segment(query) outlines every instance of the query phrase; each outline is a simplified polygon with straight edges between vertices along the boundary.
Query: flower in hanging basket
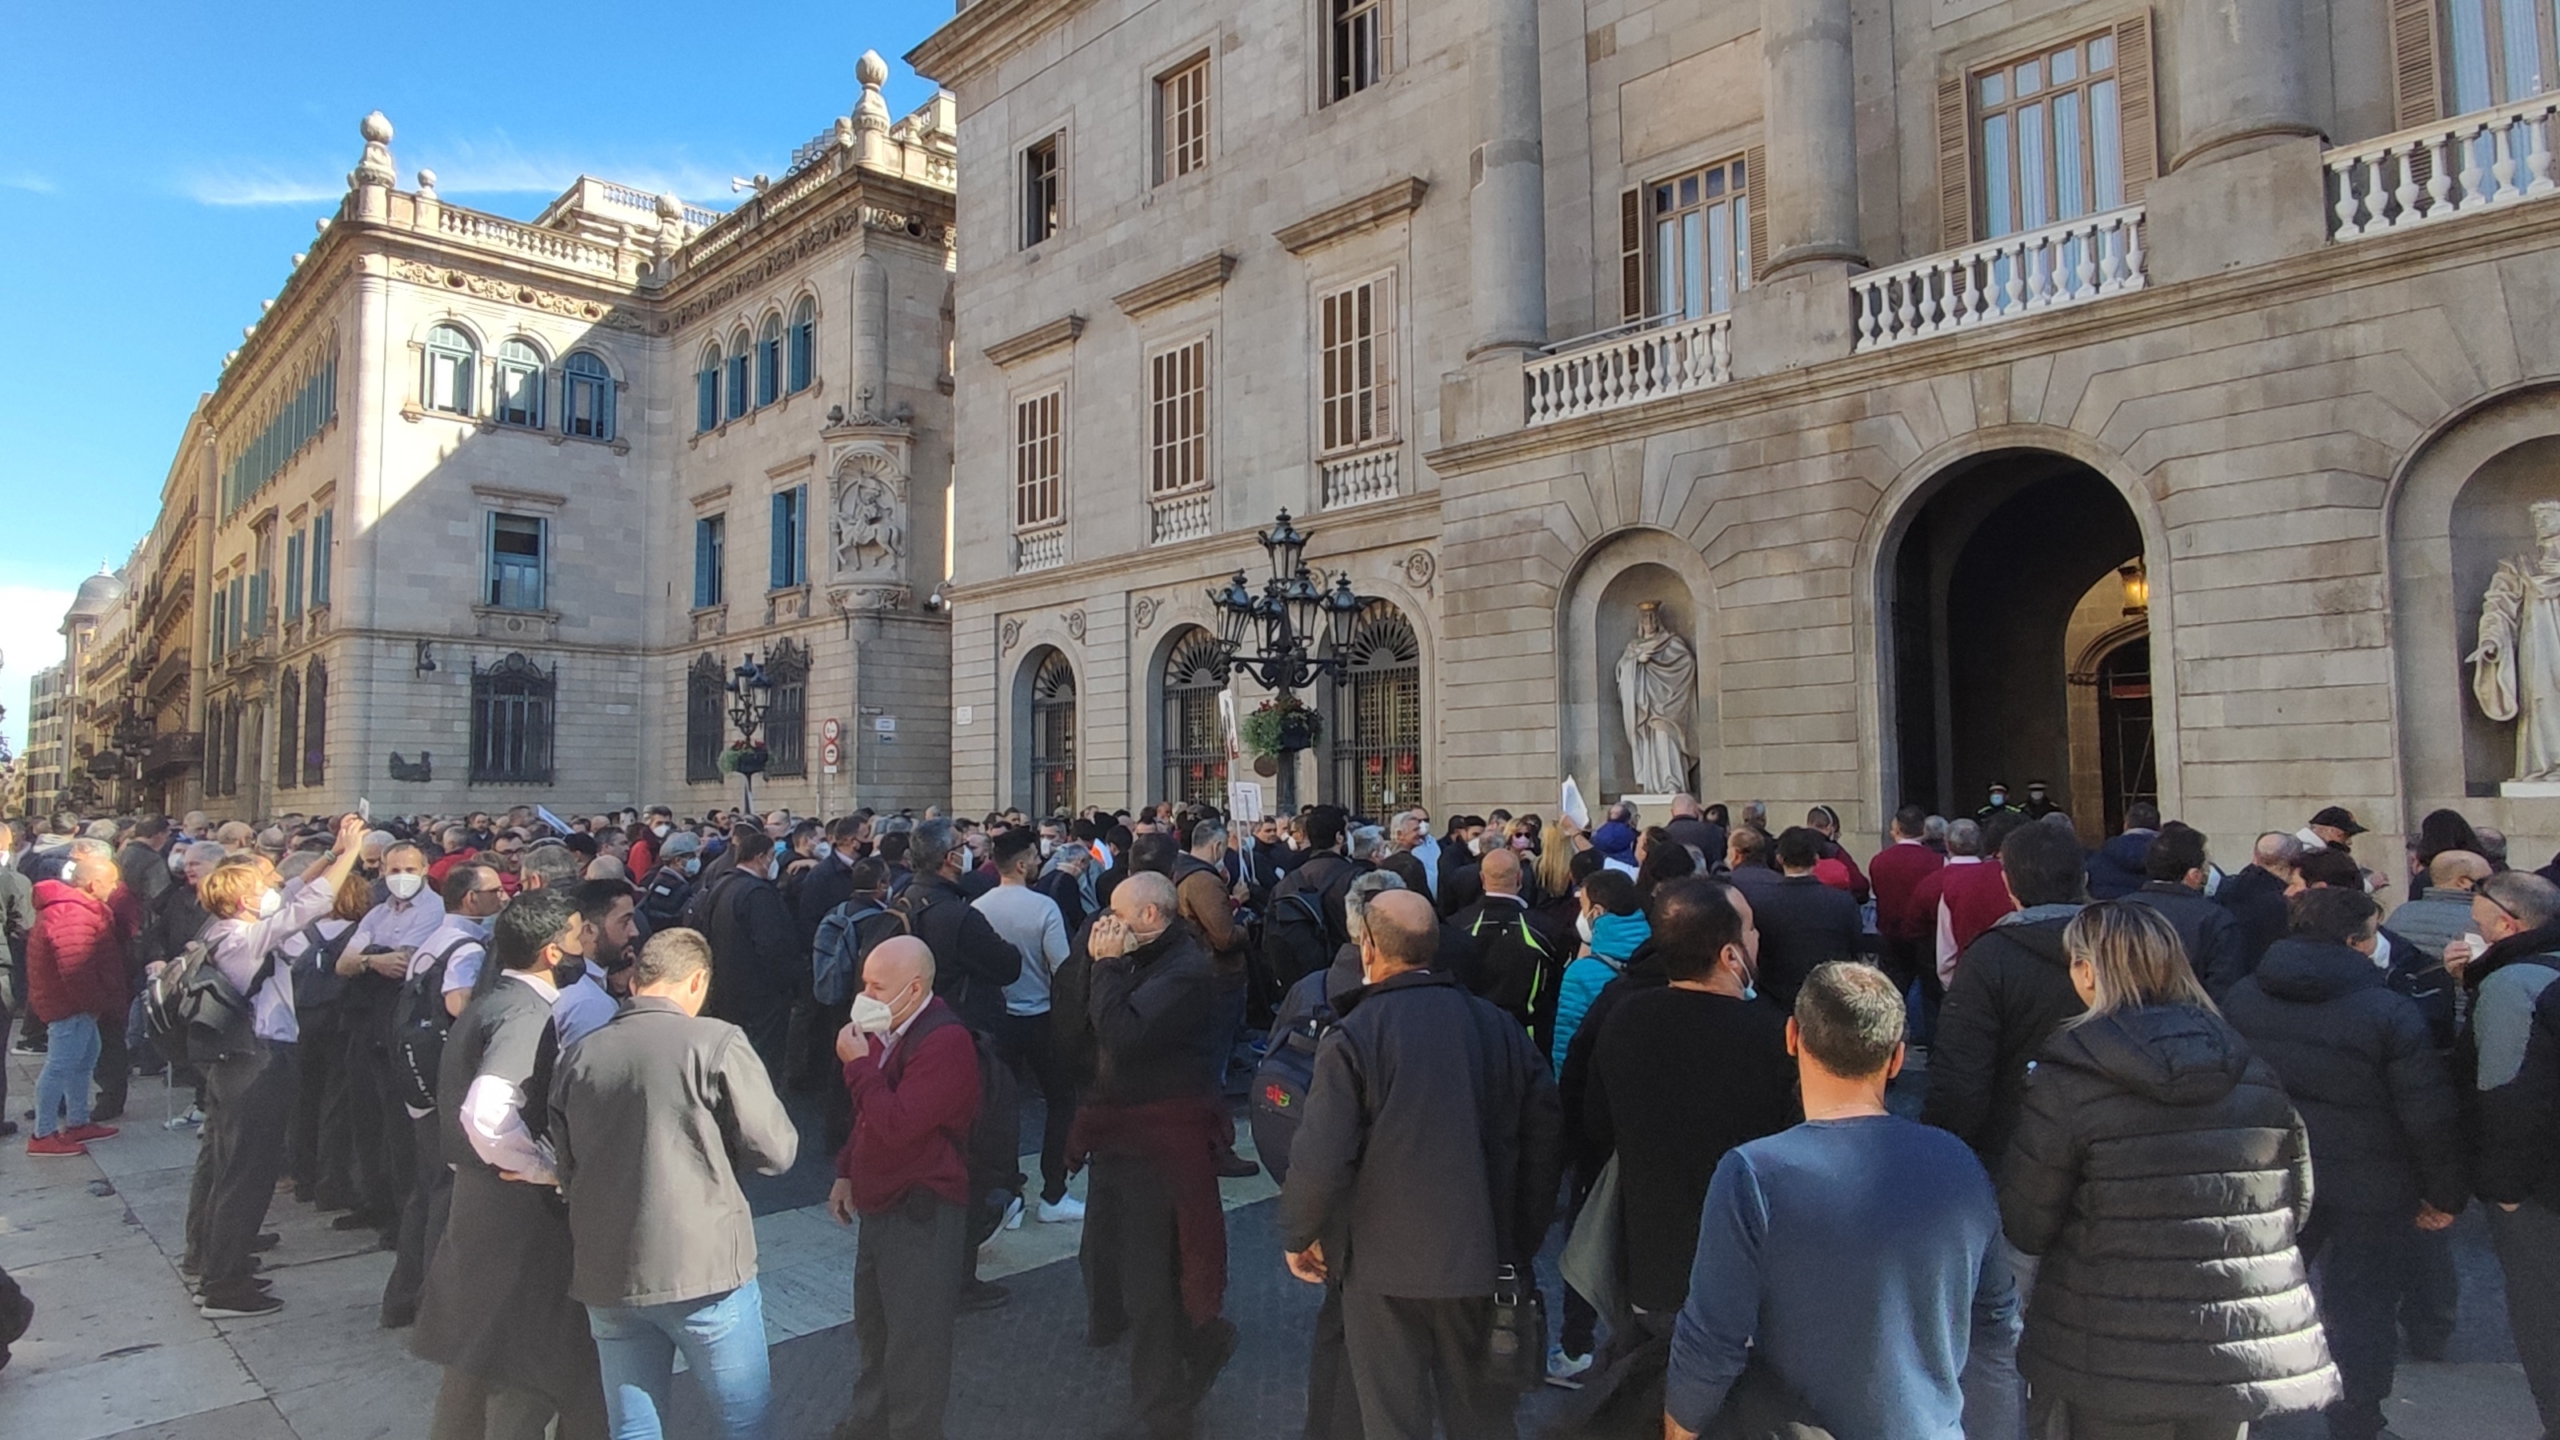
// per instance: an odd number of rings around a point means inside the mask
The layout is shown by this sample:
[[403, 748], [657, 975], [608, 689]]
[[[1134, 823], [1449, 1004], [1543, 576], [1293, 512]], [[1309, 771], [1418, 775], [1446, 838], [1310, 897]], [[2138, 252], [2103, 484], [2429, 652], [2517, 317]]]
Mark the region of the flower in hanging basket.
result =
[[745, 742], [732, 745], [721, 753], [718, 766], [726, 774], [753, 775], [765, 771], [769, 758], [768, 748], [761, 742]]
[[1292, 699], [1284, 701], [1276, 697], [1265, 701], [1248, 713], [1239, 724], [1239, 737], [1246, 749], [1257, 756], [1270, 757], [1293, 751], [1311, 748], [1322, 741], [1321, 717], [1313, 708]]

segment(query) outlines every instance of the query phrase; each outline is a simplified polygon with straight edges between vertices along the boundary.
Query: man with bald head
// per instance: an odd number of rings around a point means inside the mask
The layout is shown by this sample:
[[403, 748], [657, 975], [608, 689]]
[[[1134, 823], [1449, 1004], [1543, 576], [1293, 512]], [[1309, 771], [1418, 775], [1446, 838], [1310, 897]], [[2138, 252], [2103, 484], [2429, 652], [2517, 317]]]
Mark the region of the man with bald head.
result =
[[1125, 1328], [1132, 1333], [1132, 1393], [1143, 1426], [1154, 1437], [1194, 1434], [1197, 1405], [1233, 1353], [1238, 1332], [1222, 1315], [1226, 1271], [1225, 1227], [1212, 1157], [1224, 1116], [1212, 1085], [1222, 1042], [1213, 1021], [1224, 1012], [1214, 963], [1203, 942], [1180, 920], [1175, 886], [1163, 874], [1132, 871], [1112, 891], [1108, 913], [1095, 919], [1085, 942], [1092, 962], [1086, 1007], [1099, 1057], [1096, 1079], [1083, 1100], [1070, 1141], [1070, 1157], [1091, 1159], [1083, 1253], [1092, 1341], [1105, 1344]]
[[1452, 916], [1451, 926], [1472, 941], [1472, 953], [1459, 956], [1455, 977], [1471, 991], [1514, 1016], [1542, 1052], [1554, 1029], [1559, 979], [1575, 948], [1567, 938], [1552, 932], [1522, 898], [1524, 869], [1517, 853], [1504, 846], [1484, 855], [1479, 867], [1482, 897]]
[[1280, 1229], [1289, 1269], [1308, 1283], [1338, 1282], [1354, 1384], [1366, 1433], [1382, 1436], [1432, 1435], [1435, 1412], [1450, 1440], [1513, 1436], [1515, 1391], [1486, 1367], [1496, 1275], [1507, 1266], [1529, 1287], [1532, 1261], [1552, 1215], [1560, 1164], [1560, 1107], [1544, 1061], [1512, 1018], [1430, 967], [1437, 948], [1437, 919], [1427, 898], [1392, 889], [1369, 899], [1360, 942], [1364, 986], [1343, 997], [1341, 1019], [1321, 1043], [1281, 1202]]
[[952, 1364], [952, 1337], [965, 1271], [971, 1193], [967, 1144], [981, 1101], [975, 1042], [955, 1008], [935, 993], [936, 958], [926, 943], [909, 935], [880, 940], [863, 962], [862, 988], [836, 1044], [852, 1106], [852, 1135], [839, 1155], [828, 1208], [841, 1225], [863, 1219], [855, 1263], [854, 1316], [860, 1361], [850, 1412], [835, 1434], [884, 1440], [941, 1440]]

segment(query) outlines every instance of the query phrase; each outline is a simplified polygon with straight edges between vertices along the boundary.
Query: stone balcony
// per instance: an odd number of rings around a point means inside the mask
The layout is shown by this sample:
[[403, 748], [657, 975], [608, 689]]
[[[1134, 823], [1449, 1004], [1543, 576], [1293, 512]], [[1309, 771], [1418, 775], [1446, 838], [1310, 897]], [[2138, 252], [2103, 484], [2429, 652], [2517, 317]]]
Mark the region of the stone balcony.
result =
[[1727, 383], [1732, 377], [1731, 316], [1719, 314], [1696, 318], [1674, 315], [1638, 322], [1552, 345], [1524, 365], [1528, 424], [1536, 425]]
[[1391, 441], [1368, 448], [1324, 457], [1319, 460], [1320, 506], [1326, 511], [1392, 498], [1399, 492], [1399, 446]]
[[1015, 572], [1026, 573], [1057, 568], [1065, 563], [1065, 529], [1062, 523], [1019, 532], [1015, 537]]
[[1849, 283], [1855, 351], [1861, 352], [2143, 289], [2146, 282], [2142, 238], [2143, 206], [2131, 205], [1852, 276]]
[[2560, 117], [2560, 94], [2545, 94], [2532, 99], [2397, 132], [2360, 144], [2330, 149], [2322, 159], [2330, 206], [2329, 235], [2332, 241], [2348, 241], [2407, 229], [2560, 193], [2552, 177], [2551, 133], [2555, 117]]

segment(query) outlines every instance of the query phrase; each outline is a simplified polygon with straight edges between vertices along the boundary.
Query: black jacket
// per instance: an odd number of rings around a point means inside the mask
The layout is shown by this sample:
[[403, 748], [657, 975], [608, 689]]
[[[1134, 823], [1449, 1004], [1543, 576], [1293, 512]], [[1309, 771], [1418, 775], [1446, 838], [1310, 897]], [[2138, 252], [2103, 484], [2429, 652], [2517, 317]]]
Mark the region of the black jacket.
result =
[[1006, 1010], [1002, 990], [1021, 976], [1022, 952], [999, 934], [953, 883], [938, 874], [918, 874], [892, 905], [906, 920], [909, 933], [923, 940], [934, 954], [936, 970], [934, 988], [975, 1032], [992, 1031]]
[[703, 1014], [751, 1029], [757, 1019], [784, 1005], [811, 980], [807, 951], [800, 943], [788, 906], [771, 880], [733, 867], [712, 882], [695, 907], [713, 955], [712, 985]]
[[2214, 900], [2229, 910], [2242, 929], [2244, 953], [2243, 974], [2252, 969], [2266, 950], [2288, 933], [2289, 923], [2285, 882], [2253, 863], [2230, 875], [2215, 893]]
[[2042, 1259], [2019, 1351], [2020, 1370], [2037, 1391], [2101, 1414], [2130, 1419], [2246, 1421], [2277, 1412], [2318, 1409], [2340, 1393], [2296, 1239], [2312, 1208], [2312, 1171], [2309, 1138], [2274, 1073], [2230, 1026], [2201, 1007], [2161, 1006], [2114, 1012], [2053, 1035], [2024, 1086], [2024, 1106], [1999, 1187], [2005, 1234], [2013, 1245]]
[[2278, 942], [2222, 1002], [2227, 1017], [2274, 1069], [2308, 1126], [2322, 1204], [2342, 1211], [2413, 1215], [2421, 1198], [2445, 1211], [2458, 1211], [2467, 1195], [2459, 1142], [2459, 1107], [2450, 1075], [2415, 1001], [2390, 989], [2372, 958], [2349, 946], [2296, 936]]
[[2141, 889], [2146, 882], [2145, 860], [2150, 843], [2158, 836], [2155, 830], [2123, 832], [2106, 840], [2083, 863], [2087, 889], [2091, 900], [2124, 898]]
[[1611, 1152], [1601, 1138], [1587, 1133], [1586, 1119], [1598, 1040], [1615, 1008], [1639, 994], [1668, 986], [1668, 976], [1654, 942], [1650, 939], [1640, 944], [1621, 971], [1597, 992], [1570, 1040], [1558, 1082], [1565, 1123], [1567, 1154], [1573, 1169], [1577, 1196], [1593, 1183]]
[[1096, 1048], [1096, 1073], [1089, 1097], [1095, 1104], [1136, 1105], [1210, 1094], [1225, 1046], [1214, 1022], [1221, 1009], [1219, 985], [1212, 957], [1190, 927], [1176, 922], [1155, 940], [1123, 956], [1109, 959], [1091, 957], [1081, 936], [1075, 951], [1085, 960], [1086, 1011]]
[[1344, 918], [1345, 896], [1352, 881], [1368, 867], [1336, 851], [1323, 851], [1304, 860], [1281, 879], [1272, 892], [1275, 900], [1283, 896], [1304, 894], [1314, 898], [1324, 919], [1328, 944], [1336, 947], [1348, 941]]
[[2248, 941], [2237, 920], [2221, 903], [2174, 881], [2149, 881], [2128, 897], [2152, 905], [2176, 930], [2193, 972], [2218, 1002], [2249, 969]]
[[795, 921], [803, 949], [812, 949], [820, 925], [827, 914], [852, 895], [851, 861], [846, 857], [832, 853], [804, 874], [792, 897]]
[[[1442, 929], [1464, 936], [1468, 943], [1456, 956], [1455, 977], [1475, 994], [1513, 1015], [1543, 1054], [1554, 1027], [1559, 980], [1573, 948], [1545, 930], [1543, 920], [1516, 897], [1487, 896], [1452, 914]], [[1434, 969], [1446, 968], [1435, 958]]]
[[2475, 1191], [2485, 1200], [2508, 1205], [2531, 1200], [2560, 1209], [2560, 973], [2560, 949], [2560, 925], [2499, 941], [2465, 970], [2462, 983], [2472, 993], [2469, 1012], [2456, 1052], [2455, 1074], [2470, 1109], [2469, 1135]]
[[1340, 1023], [1322, 1040], [1280, 1202], [1282, 1244], [1292, 1252], [1331, 1235], [1344, 1250], [1326, 1259], [1348, 1289], [1401, 1298], [1454, 1298], [1490, 1295], [1500, 1264], [1529, 1267], [1552, 1219], [1560, 1155], [1558, 1098], [1545, 1064], [1510, 1017], [1435, 971], [1406, 971], [1343, 996]]
[[1749, 894], [1760, 939], [1758, 989], [1783, 1011], [1791, 1012], [1799, 989], [1812, 970], [1822, 962], [1854, 959], [1860, 948], [1862, 929], [1858, 904], [1847, 894], [1810, 875], [1780, 877], [1776, 882]]
[[[13, 867], [0, 867], [0, 959], [23, 963], [25, 946], [35, 924], [35, 912], [32, 900], [32, 884]], [[181, 884], [171, 889], [185, 889], [192, 898], [192, 888]], [[156, 919], [157, 909], [155, 905], [153, 920], [146, 920], [146, 928]]]
[[153, 903], [145, 920], [139, 950], [143, 963], [174, 960], [203, 930], [211, 919], [200, 903], [196, 887], [181, 880], [162, 892]]
[[2072, 984], [2061, 936], [2069, 917], [1993, 925], [1962, 952], [1944, 1000], [1929, 1061], [1929, 1086], [1920, 1119], [1964, 1138], [1998, 1179], [1998, 1166], [2017, 1124], [2029, 1065], [2061, 1023], [2086, 1009]]

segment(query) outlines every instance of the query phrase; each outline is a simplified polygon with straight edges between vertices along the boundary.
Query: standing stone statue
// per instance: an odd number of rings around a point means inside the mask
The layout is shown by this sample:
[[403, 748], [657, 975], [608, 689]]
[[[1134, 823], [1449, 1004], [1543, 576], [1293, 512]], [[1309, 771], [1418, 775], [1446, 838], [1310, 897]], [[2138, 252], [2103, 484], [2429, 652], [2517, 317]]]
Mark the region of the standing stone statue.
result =
[[1617, 663], [1616, 678], [1639, 792], [1660, 795], [1688, 790], [1691, 761], [1690, 722], [1695, 699], [1696, 659], [1688, 643], [1662, 627], [1660, 602], [1648, 601], [1639, 605], [1639, 633], [1631, 640]]
[[2560, 501], [2541, 501], [2529, 507], [2539, 553], [2501, 561], [2485, 593], [2475, 650], [2468, 658], [2474, 667], [2473, 692], [2485, 715], [2496, 721], [2517, 721], [2517, 781], [2560, 781]]

